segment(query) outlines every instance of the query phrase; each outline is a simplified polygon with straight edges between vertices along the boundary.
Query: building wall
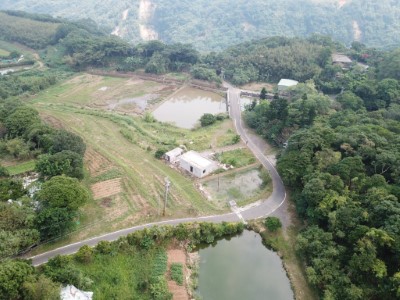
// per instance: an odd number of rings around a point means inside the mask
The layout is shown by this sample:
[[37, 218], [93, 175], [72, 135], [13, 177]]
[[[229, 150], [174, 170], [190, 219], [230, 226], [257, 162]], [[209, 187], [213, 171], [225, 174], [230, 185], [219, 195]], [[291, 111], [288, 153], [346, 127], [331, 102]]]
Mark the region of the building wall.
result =
[[175, 163], [179, 158], [182, 155], [183, 151], [183, 149], [180, 153], [170, 154], [171, 155], [165, 154], [165, 160], [166, 160], [171, 163]]
[[[199, 178], [200, 178], [204, 177], [213, 172], [216, 168], [216, 164], [212, 164], [205, 169], [205, 173], [203, 173], [204, 169], [200, 169], [195, 166], [184, 160], [180, 160], [180, 167], [190, 173]], [[193, 172], [191, 171], [191, 167], [193, 167]]]
[[288, 89], [288, 87], [283, 85], [278, 85], [278, 91], [284, 91]]

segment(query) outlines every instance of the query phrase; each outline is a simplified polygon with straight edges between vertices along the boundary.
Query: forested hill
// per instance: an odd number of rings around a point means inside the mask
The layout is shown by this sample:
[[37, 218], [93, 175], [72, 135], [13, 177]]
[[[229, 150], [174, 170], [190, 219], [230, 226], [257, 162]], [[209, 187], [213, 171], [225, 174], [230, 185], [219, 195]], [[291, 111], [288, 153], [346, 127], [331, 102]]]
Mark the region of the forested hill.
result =
[[199, 51], [220, 50], [240, 42], [272, 36], [301, 37], [315, 33], [328, 35], [348, 45], [355, 39], [369, 46], [380, 48], [391, 48], [400, 45], [400, 7], [398, 1], [388, 0], [278, 0], [201, 0], [193, 1], [171, 0], [141, 0], [136, 1], [122, 0], [118, 1], [106, 0], [100, 2], [92, 0], [83, 1], [71, 0], [58, 1], [48, 0], [1, 0], [0, 9], [21, 10], [75, 19], [91, 18], [109, 31], [135, 42], [156, 37], [167, 43], [181, 42], [194, 44]]

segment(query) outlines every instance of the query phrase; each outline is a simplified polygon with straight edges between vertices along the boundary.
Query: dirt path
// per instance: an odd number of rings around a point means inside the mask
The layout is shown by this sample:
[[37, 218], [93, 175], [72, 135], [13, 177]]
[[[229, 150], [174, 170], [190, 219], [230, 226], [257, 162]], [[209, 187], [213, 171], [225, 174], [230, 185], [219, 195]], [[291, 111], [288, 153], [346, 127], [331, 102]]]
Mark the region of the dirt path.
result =
[[45, 66], [40, 57], [38, 53], [33, 53], [34, 58], [35, 58], [39, 65], [38, 69], [41, 70], [42, 70], [46, 67]]
[[[171, 264], [175, 263], [179, 263], [183, 265], [183, 269], [184, 277], [188, 276], [187, 275], [186, 262], [186, 255], [184, 251], [179, 249], [175, 249], [171, 250], [168, 250], [168, 269], [170, 269]], [[189, 300], [189, 298], [186, 287], [186, 280], [184, 280], [184, 284], [180, 286], [176, 282], [172, 280], [168, 280], [168, 287], [170, 291], [173, 295], [173, 300]]]

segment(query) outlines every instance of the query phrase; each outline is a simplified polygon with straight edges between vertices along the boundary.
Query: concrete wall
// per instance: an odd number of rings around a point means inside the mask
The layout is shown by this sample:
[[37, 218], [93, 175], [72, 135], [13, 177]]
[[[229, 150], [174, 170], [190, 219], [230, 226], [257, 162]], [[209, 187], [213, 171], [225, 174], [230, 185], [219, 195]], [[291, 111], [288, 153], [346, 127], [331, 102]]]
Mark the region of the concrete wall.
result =
[[[184, 160], [180, 160], [179, 164], [181, 168], [194, 175], [195, 177], [200, 178], [204, 177], [208, 175], [217, 169], [217, 165], [216, 164], [212, 164], [208, 166], [205, 170], [205, 173], [203, 173], [204, 169], [200, 169], [197, 167]], [[193, 172], [191, 171], [191, 167], [193, 167]]]

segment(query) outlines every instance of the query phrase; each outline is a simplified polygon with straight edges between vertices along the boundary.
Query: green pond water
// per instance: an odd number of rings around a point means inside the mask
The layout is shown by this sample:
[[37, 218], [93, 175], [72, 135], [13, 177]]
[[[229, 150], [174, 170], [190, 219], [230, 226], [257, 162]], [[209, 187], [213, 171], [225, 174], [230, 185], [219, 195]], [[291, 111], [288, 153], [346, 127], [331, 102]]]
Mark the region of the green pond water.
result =
[[293, 292], [291, 289], [290, 282], [284, 269], [280, 257], [274, 252], [266, 248], [262, 243], [260, 235], [251, 231], [244, 231], [242, 235], [233, 237], [229, 240], [219, 240], [215, 246], [210, 246], [204, 249], [199, 250], [200, 259], [199, 272], [199, 287], [197, 292], [201, 299], [208, 300], [294, 300]]

